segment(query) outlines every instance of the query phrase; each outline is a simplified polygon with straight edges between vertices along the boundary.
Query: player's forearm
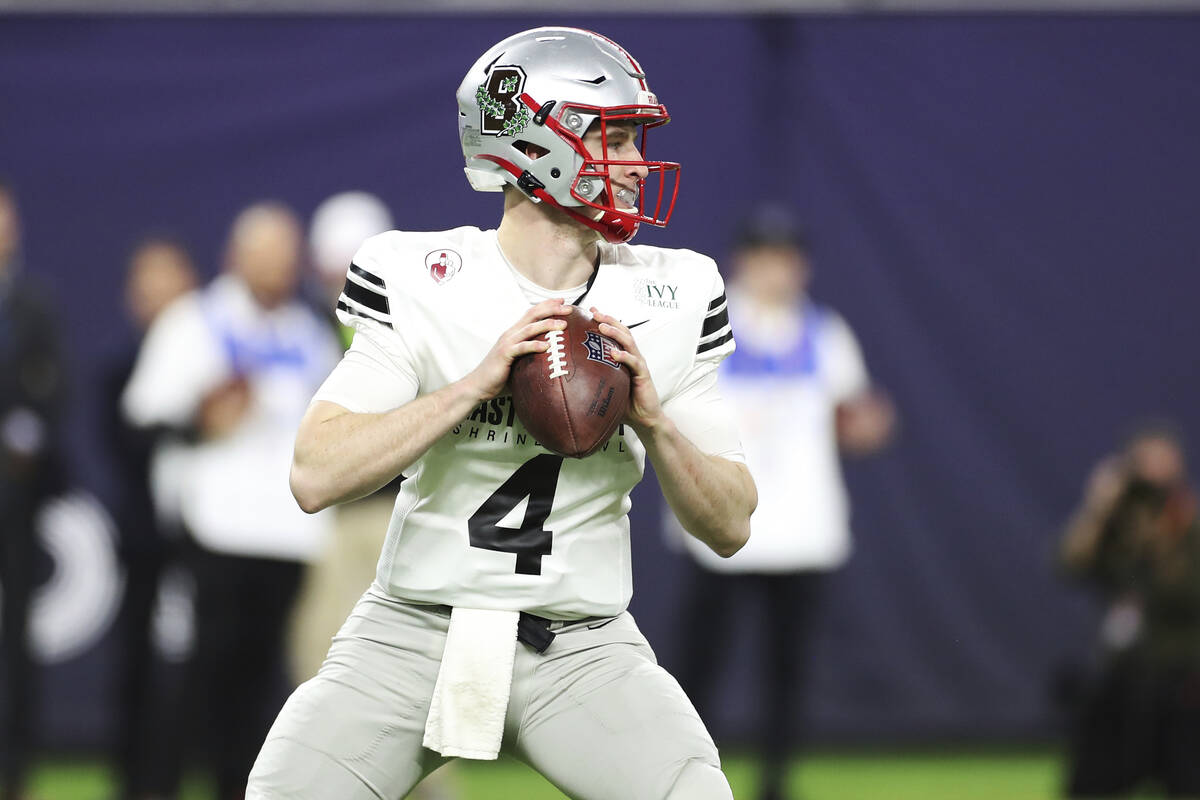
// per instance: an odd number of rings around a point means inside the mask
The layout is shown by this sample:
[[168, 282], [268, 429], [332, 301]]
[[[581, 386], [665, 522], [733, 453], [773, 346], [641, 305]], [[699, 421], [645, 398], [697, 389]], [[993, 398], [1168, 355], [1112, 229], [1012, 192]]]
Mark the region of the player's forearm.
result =
[[315, 403], [302, 422], [297, 436], [290, 476], [291, 489], [301, 508], [310, 513], [370, 494], [388, 483], [413, 463], [443, 435], [466, 416], [479, 402], [474, 393], [460, 382], [418, 398], [390, 412], [361, 414], [349, 412], [330, 403]]
[[738, 551], [748, 540], [750, 532], [750, 516], [757, 504], [757, 491], [752, 477], [744, 465], [721, 458], [704, 454], [689, 441], [668, 418], [664, 417], [658, 425], [637, 428], [637, 432], [655, 469], [665, 498], [684, 528], [719, 555], [729, 557]]

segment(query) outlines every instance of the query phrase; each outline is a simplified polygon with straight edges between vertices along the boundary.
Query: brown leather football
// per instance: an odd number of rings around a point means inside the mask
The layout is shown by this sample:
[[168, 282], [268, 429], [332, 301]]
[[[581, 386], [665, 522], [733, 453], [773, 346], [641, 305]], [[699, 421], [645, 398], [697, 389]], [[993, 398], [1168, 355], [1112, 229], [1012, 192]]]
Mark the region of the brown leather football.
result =
[[548, 352], [523, 355], [512, 364], [510, 383], [516, 415], [537, 441], [551, 451], [564, 456], [582, 458], [601, 448], [615, 432], [629, 406], [631, 377], [628, 369], [611, 358], [611, 350], [619, 348], [615, 341], [600, 334], [597, 323], [576, 306], [565, 319], [567, 328], [543, 335], [550, 344]]

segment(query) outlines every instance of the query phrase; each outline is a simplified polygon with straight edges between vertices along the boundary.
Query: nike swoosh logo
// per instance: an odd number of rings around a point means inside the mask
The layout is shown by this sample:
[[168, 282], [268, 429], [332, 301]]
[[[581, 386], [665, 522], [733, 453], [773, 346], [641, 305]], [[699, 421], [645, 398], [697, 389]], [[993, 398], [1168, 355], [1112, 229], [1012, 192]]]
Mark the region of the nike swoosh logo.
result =
[[650, 321], [648, 318], [647, 320], [643, 320], [639, 322], [631, 324], [626, 326], [628, 329], [632, 329], [649, 321]]

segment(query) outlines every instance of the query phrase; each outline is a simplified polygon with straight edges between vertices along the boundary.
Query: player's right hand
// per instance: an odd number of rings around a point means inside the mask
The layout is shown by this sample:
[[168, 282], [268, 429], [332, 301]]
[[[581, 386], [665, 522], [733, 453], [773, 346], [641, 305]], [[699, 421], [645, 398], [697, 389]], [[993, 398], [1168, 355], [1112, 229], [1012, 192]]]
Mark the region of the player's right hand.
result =
[[567, 326], [562, 317], [570, 313], [571, 306], [557, 298], [540, 302], [532, 307], [518, 319], [514, 325], [502, 334], [480, 364], [465, 377], [480, 401], [496, 397], [504, 390], [513, 362], [522, 355], [547, 351], [549, 345], [542, 337], [551, 330], [562, 330]]

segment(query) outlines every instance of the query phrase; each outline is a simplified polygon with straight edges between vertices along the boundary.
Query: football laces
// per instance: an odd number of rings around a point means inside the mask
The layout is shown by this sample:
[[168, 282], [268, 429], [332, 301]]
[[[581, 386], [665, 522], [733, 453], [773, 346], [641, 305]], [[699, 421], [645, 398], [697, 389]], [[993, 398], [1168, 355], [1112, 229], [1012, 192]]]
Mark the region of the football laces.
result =
[[546, 333], [546, 339], [550, 345], [546, 355], [549, 368], [549, 378], [555, 378], [567, 376], [565, 348], [562, 341], [564, 332], [560, 330], [554, 330]]

